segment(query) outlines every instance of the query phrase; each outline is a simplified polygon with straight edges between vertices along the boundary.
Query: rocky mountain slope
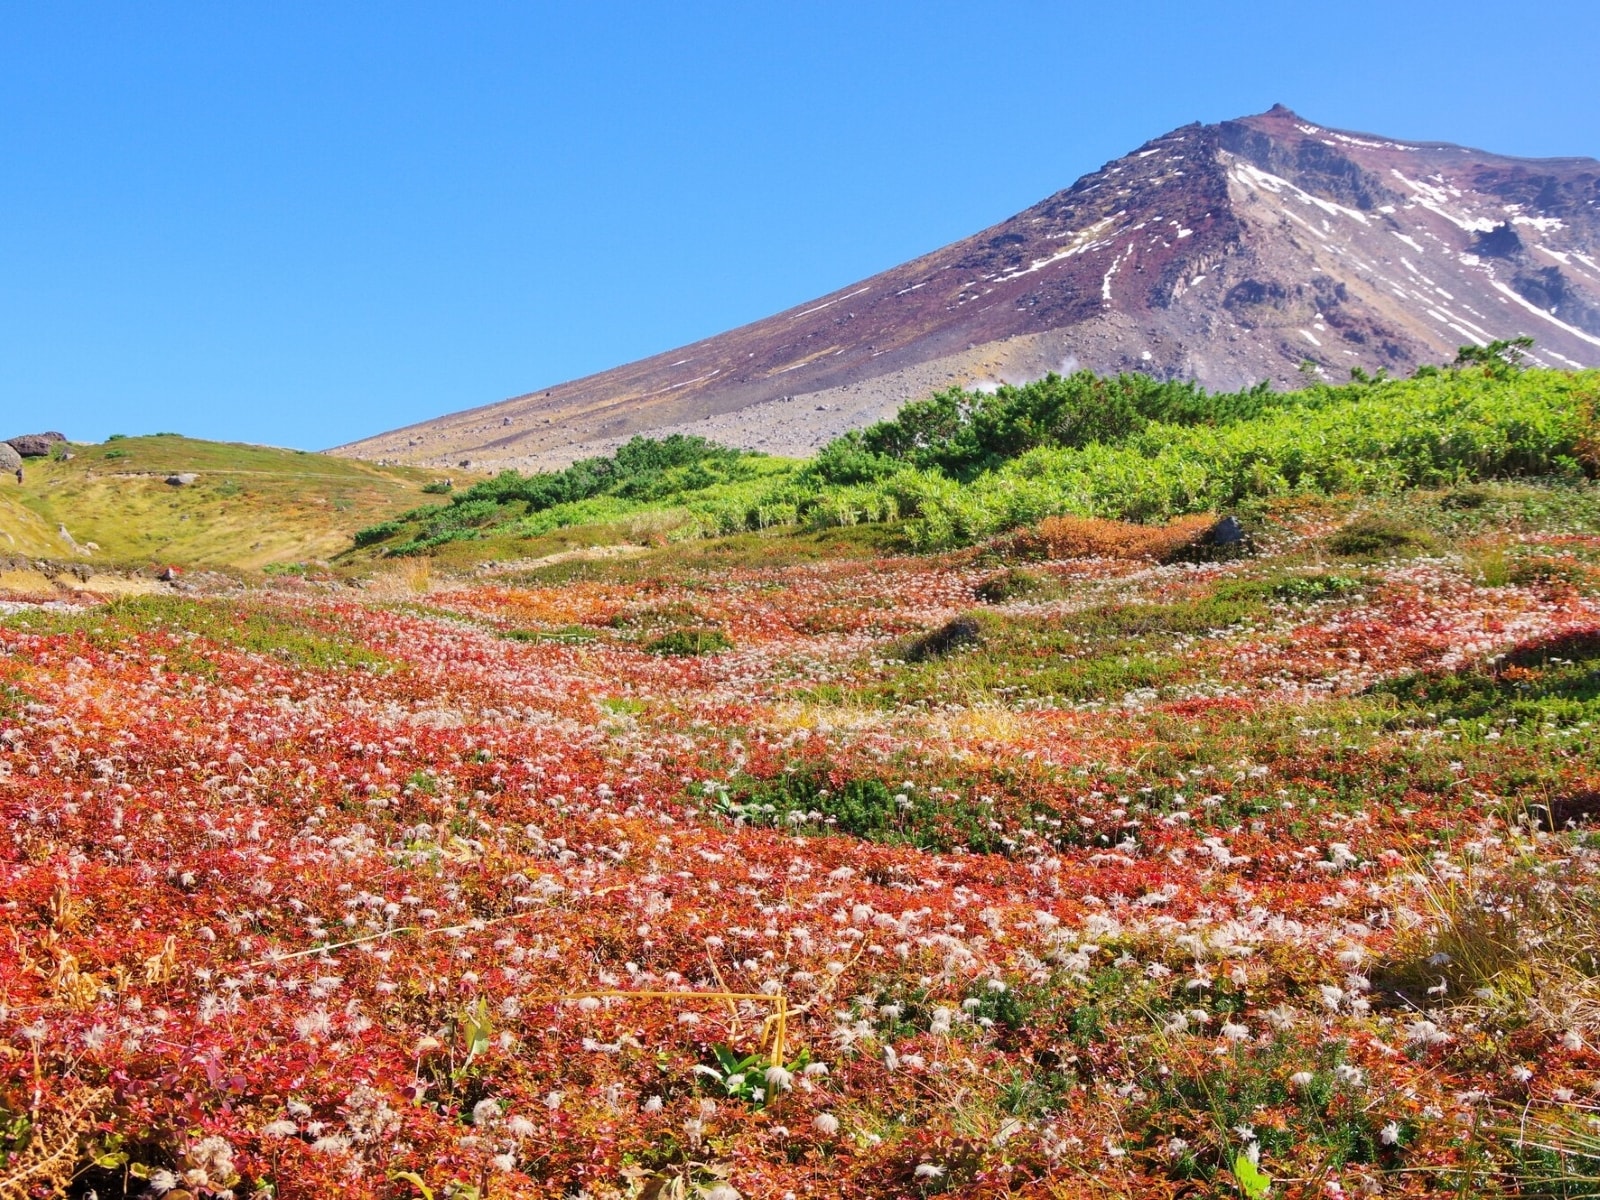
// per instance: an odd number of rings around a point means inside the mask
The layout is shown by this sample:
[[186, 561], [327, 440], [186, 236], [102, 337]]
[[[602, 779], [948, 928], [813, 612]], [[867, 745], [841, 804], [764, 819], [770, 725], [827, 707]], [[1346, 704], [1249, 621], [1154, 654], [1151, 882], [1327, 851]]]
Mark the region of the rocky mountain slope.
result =
[[804, 455], [840, 432], [890, 415], [901, 403], [951, 384], [983, 386], [1076, 367], [1192, 378], [1211, 388], [1233, 388], [1263, 379], [1288, 387], [1311, 373], [1342, 381], [1351, 370], [1408, 372], [1420, 363], [1449, 361], [1458, 346], [1527, 334], [1537, 339], [1536, 361], [1554, 367], [1600, 366], [1600, 162], [1589, 158], [1518, 159], [1441, 143], [1404, 142], [1320, 127], [1279, 106], [1259, 116], [1176, 129], [990, 229], [804, 305], [700, 342], [588, 377], [339, 447], [334, 453], [426, 465], [549, 467], [608, 450], [636, 433], [697, 432], [735, 446]]

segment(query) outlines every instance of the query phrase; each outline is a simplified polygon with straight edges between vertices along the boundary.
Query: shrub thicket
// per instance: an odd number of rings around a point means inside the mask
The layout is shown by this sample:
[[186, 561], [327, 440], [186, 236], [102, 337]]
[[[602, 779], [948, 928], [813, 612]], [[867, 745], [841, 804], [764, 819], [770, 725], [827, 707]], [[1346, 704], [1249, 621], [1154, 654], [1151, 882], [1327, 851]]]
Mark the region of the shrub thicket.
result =
[[1077, 373], [984, 394], [953, 389], [907, 406], [893, 419], [833, 440], [806, 464], [791, 464], [680, 435], [658, 440], [636, 438], [608, 458], [585, 459], [564, 470], [525, 475], [510, 470], [454, 495], [449, 505], [420, 509], [358, 535], [358, 545], [389, 544], [389, 554], [417, 553], [492, 530], [532, 536], [570, 525], [618, 522], [648, 509], [671, 518], [672, 537], [687, 537], [791, 525], [819, 529], [875, 522], [901, 522], [911, 544], [924, 550], [965, 545], [1061, 516], [1154, 526], [1197, 514], [1223, 512], [1252, 500], [1293, 495], [1382, 494], [1419, 486], [1466, 488], [1483, 479], [1596, 473], [1594, 407], [1600, 381], [1598, 373], [1525, 370], [1498, 354], [1399, 380], [1363, 378], [1281, 394], [1259, 386], [1232, 393], [1209, 393], [1192, 383]]

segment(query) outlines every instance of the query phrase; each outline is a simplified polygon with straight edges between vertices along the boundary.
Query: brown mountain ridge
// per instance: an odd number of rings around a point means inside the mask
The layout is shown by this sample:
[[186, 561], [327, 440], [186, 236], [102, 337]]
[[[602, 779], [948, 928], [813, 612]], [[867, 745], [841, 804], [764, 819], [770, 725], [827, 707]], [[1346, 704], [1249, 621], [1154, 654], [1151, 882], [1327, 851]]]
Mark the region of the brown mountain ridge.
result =
[[891, 415], [900, 404], [952, 384], [983, 387], [1073, 368], [1191, 378], [1214, 390], [1267, 381], [1293, 387], [1309, 372], [1340, 381], [1355, 367], [1399, 373], [1451, 358], [1458, 346], [1530, 334], [1538, 363], [1556, 367], [1600, 366], [1600, 162], [1587, 158], [1519, 159], [1442, 143], [1407, 142], [1320, 127], [1277, 105], [1264, 114], [1170, 131], [1001, 224], [808, 303], [688, 346], [590, 376], [338, 447], [333, 453], [433, 466], [548, 468], [613, 448], [634, 434], [699, 433], [731, 445], [802, 456], [843, 431]]

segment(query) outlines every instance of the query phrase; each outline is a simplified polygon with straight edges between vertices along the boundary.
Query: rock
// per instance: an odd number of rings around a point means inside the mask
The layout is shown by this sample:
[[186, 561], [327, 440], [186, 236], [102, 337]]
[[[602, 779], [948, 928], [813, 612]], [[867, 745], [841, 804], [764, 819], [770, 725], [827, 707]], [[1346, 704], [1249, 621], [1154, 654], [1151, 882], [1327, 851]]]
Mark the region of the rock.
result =
[[7, 442], [22, 458], [45, 457], [51, 453], [52, 446], [66, 441], [65, 435], [54, 431], [41, 433], [20, 435], [6, 440]]
[[196, 482], [199, 477], [196, 473], [183, 472], [170, 475], [164, 480], [166, 484], [176, 487], [188, 486]]
[[1207, 535], [1208, 544], [1216, 546], [1228, 546], [1242, 543], [1247, 538], [1242, 526], [1234, 516], [1230, 515], [1224, 517], [1213, 526]]
[[13, 473], [22, 466], [22, 456], [8, 443], [0, 443], [0, 473]]

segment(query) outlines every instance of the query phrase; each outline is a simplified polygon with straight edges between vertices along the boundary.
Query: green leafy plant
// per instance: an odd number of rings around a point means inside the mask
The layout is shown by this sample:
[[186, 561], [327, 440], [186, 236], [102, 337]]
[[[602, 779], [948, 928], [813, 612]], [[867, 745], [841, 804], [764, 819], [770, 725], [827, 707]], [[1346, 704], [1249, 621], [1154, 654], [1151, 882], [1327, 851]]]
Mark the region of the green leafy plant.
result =
[[1264, 1200], [1269, 1195], [1272, 1178], [1260, 1170], [1259, 1166], [1242, 1151], [1235, 1155], [1232, 1166], [1232, 1171], [1242, 1196], [1249, 1200]]
[[769, 1054], [760, 1051], [743, 1057], [725, 1044], [717, 1044], [711, 1049], [716, 1062], [716, 1067], [702, 1066], [696, 1070], [716, 1081], [726, 1094], [757, 1107], [769, 1105], [791, 1086], [793, 1077], [799, 1075], [810, 1062], [809, 1051], [802, 1050], [794, 1060], [781, 1066], [774, 1065]]

